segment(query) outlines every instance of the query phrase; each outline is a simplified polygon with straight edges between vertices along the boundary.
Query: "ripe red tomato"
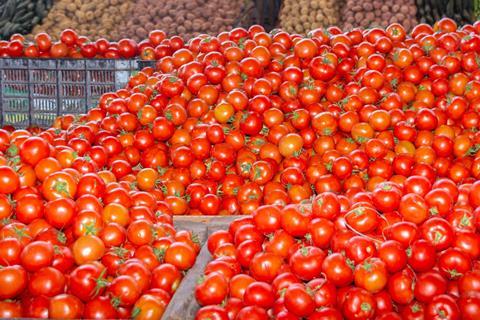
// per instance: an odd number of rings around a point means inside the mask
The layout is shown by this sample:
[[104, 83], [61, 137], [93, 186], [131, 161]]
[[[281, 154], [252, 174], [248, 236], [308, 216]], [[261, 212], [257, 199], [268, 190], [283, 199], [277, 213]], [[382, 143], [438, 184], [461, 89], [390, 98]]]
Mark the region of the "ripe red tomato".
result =
[[250, 263], [249, 269], [251, 274], [256, 280], [270, 283], [279, 274], [284, 263], [282, 258], [276, 254], [265, 252], [258, 252], [253, 258]]
[[51, 45], [51, 39], [49, 35], [43, 32], [42, 33], [38, 33], [35, 37], [35, 41], [37, 46], [41, 52], [44, 52], [49, 50]]
[[48, 267], [52, 264], [54, 256], [54, 248], [52, 244], [48, 242], [42, 241], [34, 241], [25, 246], [22, 251], [20, 256], [21, 264], [26, 270], [30, 272], [34, 272], [44, 267]]
[[378, 249], [378, 256], [385, 264], [387, 270], [391, 273], [397, 272], [401, 270], [406, 266], [407, 262], [407, 254], [401, 244], [397, 241], [393, 240], [389, 240], [382, 243]]
[[184, 243], [180, 242], [173, 242], [168, 248], [165, 253], [165, 262], [169, 263], [175, 266], [180, 270], [188, 270], [194, 265], [195, 261], [195, 257], [196, 253], [192, 247]]
[[326, 255], [321, 249], [312, 246], [300, 247], [295, 253], [290, 256], [289, 263], [291, 269], [294, 274], [301, 279], [305, 281], [308, 281], [318, 277], [322, 271], [322, 264]]
[[354, 272], [354, 278], [356, 286], [364, 289], [372, 293], [376, 293], [382, 290], [386, 286], [387, 282], [387, 275], [388, 275], [385, 264], [381, 259], [377, 258], [368, 258], [362, 263], [357, 265]]
[[372, 295], [368, 292], [362, 289], [358, 288], [351, 288], [346, 292], [342, 310], [344, 315], [348, 319], [367, 319], [371, 318], [375, 314], [376, 308], [375, 300]]
[[424, 199], [418, 194], [410, 193], [402, 197], [400, 202], [399, 211], [406, 221], [409, 221], [414, 223], [419, 224], [426, 220], [428, 216], [428, 209]]
[[19, 154], [22, 161], [31, 165], [37, 164], [40, 160], [45, 158], [49, 156], [50, 150], [47, 141], [39, 137], [29, 137], [24, 141], [19, 149]]
[[201, 305], [212, 305], [221, 303], [226, 297], [228, 292], [228, 283], [226, 278], [221, 274], [217, 272], [213, 272], [205, 276], [201, 283], [196, 287], [195, 292], [195, 297]]
[[119, 54], [124, 58], [133, 58], [137, 53], [137, 45], [134, 40], [128, 39], [123, 39], [118, 42], [118, 46]]
[[106, 280], [103, 276], [105, 269], [102, 270], [98, 265], [92, 264], [86, 264], [79, 266], [73, 270], [70, 276], [69, 283], [69, 289], [71, 293], [76, 296], [83, 301], [86, 302], [96, 298], [97, 296], [102, 294], [107, 284]]
[[60, 294], [50, 299], [49, 306], [49, 316], [53, 318], [61, 318], [65, 319], [69, 318], [73, 319], [74, 318], [80, 318], [83, 312], [83, 305], [77, 297], [67, 294]]
[[172, 294], [178, 287], [182, 278], [182, 275], [178, 269], [174, 266], [168, 263], [164, 263], [156, 267], [152, 272], [152, 279], [151, 288], [157, 288], [165, 290], [167, 293]]
[[424, 273], [417, 277], [417, 281], [420, 280], [423, 282], [417, 282], [414, 291], [415, 297], [418, 301], [425, 302], [430, 302], [434, 297], [439, 295], [445, 293], [447, 286], [447, 280], [442, 277], [441, 274], [435, 271]]
[[15, 171], [11, 168], [7, 166], [0, 166], [0, 193], [6, 194], [10, 194], [17, 190], [20, 185], [20, 182], [19, 177]]
[[274, 293], [271, 285], [264, 282], [255, 281], [249, 284], [246, 288], [243, 296], [243, 300], [246, 305], [250, 305], [257, 306], [262, 308], [267, 309], [273, 306], [274, 302]]
[[44, 295], [42, 296], [52, 297], [59, 294], [63, 293], [65, 289], [66, 280], [64, 275], [58, 270], [52, 267], [44, 267], [33, 273], [29, 280], [28, 286], [28, 290], [32, 295], [37, 296]]
[[354, 279], [353, 267], [354, 267], [353, 263], [345, 258], [345, 256], [339, 253], [334, 253], [326, 256], [323, 262], [322, 266], [322, 270], [325, 274], [328, 280], [338, 287], [343, 287], [351, 283]]
[[112, 296], [118, 300], [119, 306], [130, 306], [134, 305], [136, 301], [137, 301], [141, 294], [140, 289], [136, 284], [135, 280], [132, 276], [122, 275], [115, 278], [110, 284], [107, 290]]
[[442, 295], [438, 295], [433, 297], [432, 301], [428, 303], [425, 311], [426, 317], [430, 317], [432, 318], [436, 317], [441, 314], [441, 316], [447, 319], [456, 319], [460, 318], [460, 311], [458, 306], [454, 299], [448, 295], [444, 294]]
[[312, 314], [315, 310], [316, 305], [314, 300], [307, 290], [303, 284], [292, 284], [287, 288], [285, 292], [284, 299], [285, 308], [296, 316], [299, 317], [307, 317]]
[[0, 291], [0, 295], [1, 299], [13, 299], [23, 292], [27, 286], [27, 274], [26, 270], [22, 267], [18, 265], [14, 265], [0, 268], [0, 282], [2, 285]]
[[110, 299], [105, 296], [99, 296], [99, 297], [89, 300], [85, 305], [83, 313], [83, 317], [87, 318], [96, 319], [104, 319], [118, 317], [117, 310], [113, 306]]

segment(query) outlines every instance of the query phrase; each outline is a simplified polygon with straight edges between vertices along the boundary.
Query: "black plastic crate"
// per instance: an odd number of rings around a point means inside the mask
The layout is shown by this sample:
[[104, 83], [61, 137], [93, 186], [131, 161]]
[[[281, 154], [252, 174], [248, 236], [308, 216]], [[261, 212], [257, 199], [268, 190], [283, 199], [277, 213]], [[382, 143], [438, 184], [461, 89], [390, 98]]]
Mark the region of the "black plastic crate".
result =
[[81, 114], [96, 106], [98, 100], [103, 93], [114, 91], [124, 87], [132, 74], [145, 66], [144, 62], [133, 60], [120, 60], [98, 59], [89, 60], [57, 59], [9, 59], [5, 58], [0, 60], [0, 125], [12, 125], [18, 128], [33, 126], [48, 127], [58, 115], [67, 114]]

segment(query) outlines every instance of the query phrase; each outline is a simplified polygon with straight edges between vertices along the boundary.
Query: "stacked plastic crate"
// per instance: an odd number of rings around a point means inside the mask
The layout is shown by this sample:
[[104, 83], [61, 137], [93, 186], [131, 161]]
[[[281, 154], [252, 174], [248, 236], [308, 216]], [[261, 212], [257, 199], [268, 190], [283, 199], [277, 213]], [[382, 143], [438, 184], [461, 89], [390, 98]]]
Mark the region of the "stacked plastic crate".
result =
[[12, 125], [17, 128], [32, 126], [38, 126], [42, 127], [49, 126], [58, 115], [67, 114], [80, 114], [95, 106], [99, 98], [103, 93], [113, 91], [125, 86], [131, 74], [139, 69], [139, 62], [132, 60], [68, 60], [16, 59], [0, 59], [0, 103], [1, 117], [0, 124], [5, 125]]

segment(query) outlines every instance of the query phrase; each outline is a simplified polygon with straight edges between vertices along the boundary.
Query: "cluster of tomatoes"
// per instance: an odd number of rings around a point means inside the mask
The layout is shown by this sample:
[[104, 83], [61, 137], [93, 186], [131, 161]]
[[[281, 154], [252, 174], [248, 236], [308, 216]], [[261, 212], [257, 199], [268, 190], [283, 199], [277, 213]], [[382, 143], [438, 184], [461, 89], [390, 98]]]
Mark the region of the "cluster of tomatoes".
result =
[[452, 20], [444, 19], [434, 27], [419, 24], [408, 37], [400, 25], [393, 25], [386, 29], [354, 30], [343, 34], [336, 28], [313, 31], [309, 39], [283, 32], [268, 34], [259, 26], [252, 26], [249, 30], [237, 29], [214, 37], [200, 36], [179, 46], [170, 42], [169, 51], [157, 62], [156, 69], [146, 68], [131, 77], [126, 88], [102, 95], [98, 106], [82, 116], [67, 115], [56, 119], [53, 128], [46, 131], [54, 145], [68, 145], [66, 154], [75, 159], [74, 167], [84, 173], [106, 168], [118, 180], [127, 181], [142, 191], [154, 190], [163, 195], [164, 206], [173, 214], [206, 215], [251, 214], [261, 205], [299, 203], [325, 191], [352, 195], [362, 190], [373, 191], [380, 182], [391, 181], [402, 187], [409, 176], [422, 176], [432, 183], [439, 178], [448, 178], [456, 184], [474, 182], [480, 175], [480, 136], [477, 131], [479, 122], [480, 82], [477, 51], [480, 47], [480, 23], [457, 29]]
[[53, 41], [50, 35], [44, 32], [39, 33], [35, 36], [33, 41], [27, 41], [23, 35], [17, 34], [12, 35], [9, 40], [0, 40], [0, 58], [68, 58], [79, 59], [83, 58], [88, 59], [94, 58], [117, 59], [127, 59], [138, 58], [142, 60], [152, 60], [160, 58], [162, 53], [170, 47], [170, 43], [184, 43], [180, 37], [176, 36], [167, 39], [165, 32], [158, 30], [151, 31], [148, 38], [137, 43], [134, 39], [122, 39], [116, 43], [103, 38], [91, 40], [84, 36], [78, 35], [74, 30], [66, 29], [60, 34], [59, 41]]
[[[460, 190], [449, 179], [441, 179], [432, 185], [421, 176], [412, 176], [411, 191], [402, 191], [395, 183], [383, 182], [372, 192], [362, 192], [351, 199], [328, 192], [315, 197], [311, 205], [288, 205], [282, 208], [272, 205], [260, 206], [253, 215], [237, 220], [230, 225], [228, 231], [216, 231], [209, 237], [208, 248], [214, 259], [207, 266], [194, 293], [201, 307], [195, 319], [241, 320], [272, 319], [292, 320], [304, 318], [312, 320], [371, 319], [391, 320], [412, 319], [477, 319], [480, 312], [480, 236], [477, 231], [478, 223], [478, 209], [475, 215], [457, 207], [473, 205], [478, 198], [478, 184], [475, 196], [465, 187]], [[438, 207], [446, 209], [437, 213]], [[425, 211], [431, 211], [427, 219]]]
[[[480, 312], [480, 243], [477, 228], [480, 224], [480, 135], [478, 131], [480, 116], [480, 23], [459, 28], [451, 19], [444, 19], [432, 26], [418, 24], [408, 36], [401, 25], [345, 32], [335, 27], [315, 30], [305, 37], [280, 31], [266, 33], [262, 27], [239, 28], [213, 36], [201, 35], [185, 43], [178, 37], [166, 38], [159, 32], [155, 50], [156, 68], [146, 68], [131, 77], [126, 88], [102, 95], [97, 107], [80, 116], [63, 115], [48, 130], [0, 130], [0, 219], [0, 251], [4, 251], [0, 279], [3, 316], [96, 317], [158, 318], [185, 271], [193, 265], [200, 245], [189, 232], [175, 232], [170, 221], [173, 215], [249, 215], [210, 237], [207, 245], [215, 259], [209, 264], [195, 294], [201, 307], [197, 319], [358, 319], [475, 319]], [[77, 42], [63, 39], [76, 48]]]
[[[79, 156], [74, 152], [75, 138], [71, 139], [69, 143], [55, 138], [51, 131], [33, 132], [18, 130], [11, 132], [0, 130], [0, 318], [112, 319], [123, 318], [148, 319], [160, 319], [183, 277], [184, 273], [194, 265], [200, 246], [199, 238], [192, 231], [175, 231], [171, 212], [162, 201], [165, 197], [161, 191], [137, 189], [130, 181], [117, 179], [111, 171], [97, 170], [94, 160]], [[91, 154], [94, 158], [95, 147], [91, 147]], [[102, 146], [101, 151], [106, 155]]]
[[143, 143], [147, 155], [155, 147], [157, 158], [142, 157], [141, 164], [147, 166], [173, 166], [174, 176], [188, 183], [185, 192], [188, 214], [250, 214], [231, 223], [228, 231], [217, 231], [208, 239], [208, 248], [213, 257], [194, 292], [200, 306], [196, 319], [478, 319], [480, 312], [480, 180], [479, 104], [480, 100], [479, 23], [458, 28], [450, 19], [443, 19], [432, 27], [418, 24], [408, 36], [401, 26], [394, 24], [385, 29], [354, 30], [343, 33], [335, 28], [314, 31], [306, 38], [282, 32], [267, 34], [257, 27], [192, 41], [186, 47], [160, 60], [157, 66], [164, 76], [139, 75], [129, 83], [143, 94], [156, 97], [138, 110], [130, 110], [133, 95], [103, 103], [108, 114], [117, 113], [116, 122], [111, 118], [110, 130], [129, 130], [124, 122], [127, 114], [136, 113], [138, 123], [129, 127], [148, 126], [141, 140], [137, 132], [129, 137], [136, 149]]

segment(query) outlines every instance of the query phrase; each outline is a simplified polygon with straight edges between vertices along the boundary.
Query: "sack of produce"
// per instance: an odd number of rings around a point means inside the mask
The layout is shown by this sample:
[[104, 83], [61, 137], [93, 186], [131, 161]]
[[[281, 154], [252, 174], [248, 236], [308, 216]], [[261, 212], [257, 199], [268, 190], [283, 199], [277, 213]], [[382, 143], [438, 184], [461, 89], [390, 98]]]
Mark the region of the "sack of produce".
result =
[[119, 30], [126, 28], [127, 15], [132, 15], [132, 5], [133, 1], [129, 0], [57, 0], [48, 14], [42, 22], [33, 29], [32, 36], [41, 32], [49, 33], [54, 38], [59, 36], [62, 30], [69, 28], [78, 31], [78, 33], [91, 38], [106, 38], [110, 40], [118, 40], [121, 38]]
[[342, 23], [344, 29], [347, 30], [357, 27], [365, 28], [374, 27], [385, 27], [393, 23], [400, 23], [406, 30], [410, 30], [413, 26], [417, 24], [417, 17], [416, 19], [417, 9], [415, 4], [415, 0], [366, 0], [362, 1], [354, 0], [347, 0], [341, 11]]
[[191, 38], [199, 34], [217, 34], [223, 31], [228, 31], [237, 26], [242, 25], [247, 26], [253, 23], [248, 19], [252, 17], [251, 9], [255, 8], [252, 0], [242, 1], [220, 0], [168, 0], [160, 2], [156, 0], [139, 0], [134, 3], [131, 11], [133, 14], [126, 22], [126, 28], [122, 28], [121, 37], [129, 37], [137, 40], [146, 38], [149, 31], [156, 29], [164, 30], [168, 34], [181, 36], [187, 39]]
[[287, 32], [304, 34], [311, 30], [319, 28], [337, 25], [340, 19], [339, 14], [340, 8], [343, 1], [331, 0], [285, 0], [281, 9], [279, 19], [281, 28]]

